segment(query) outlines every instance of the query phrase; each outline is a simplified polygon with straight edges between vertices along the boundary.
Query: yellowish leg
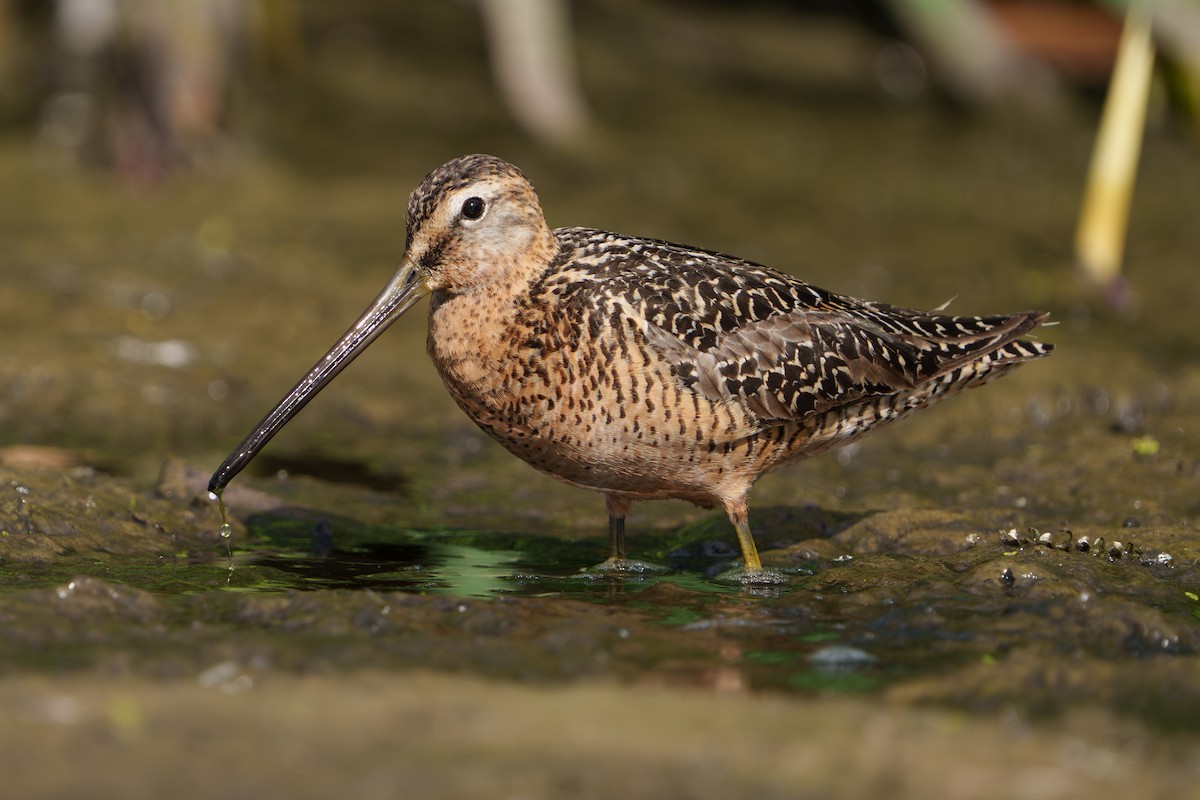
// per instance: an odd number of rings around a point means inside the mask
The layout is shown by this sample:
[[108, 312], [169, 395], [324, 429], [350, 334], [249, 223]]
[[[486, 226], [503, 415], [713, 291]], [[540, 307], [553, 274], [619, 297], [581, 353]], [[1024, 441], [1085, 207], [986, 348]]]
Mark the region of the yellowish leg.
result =
[[745, 572], [751, 574], [763, 572], [762, 565], [753, 539], [748, 520], [748, 509], [746, 500], [744, 496], [736, 499], [728, 499], [723, 501], [723, 505], [729, 519], [734, 526], [743, 558]]
[[787, 578], [780, 572], [763, 567], [749, 526], [746, 500], [744, 496], [734, 499], [727, 499], [723, 501], [724, 508], [736, 531], [743, 558], [743, 568], [724, 574], [723, 579], [739, 582], [745, 585], [780, 584], [787, 582]]
[[763, 569], [747, 520], [734, 521], [735, 529], [741, 550], [746, 572], [751, 573], [761, 573]]

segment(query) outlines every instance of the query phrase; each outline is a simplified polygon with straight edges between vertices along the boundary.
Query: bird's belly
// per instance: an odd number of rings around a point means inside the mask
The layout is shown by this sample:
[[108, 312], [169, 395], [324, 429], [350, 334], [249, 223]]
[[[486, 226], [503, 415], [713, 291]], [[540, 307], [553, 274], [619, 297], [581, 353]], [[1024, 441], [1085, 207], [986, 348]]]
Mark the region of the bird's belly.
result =
[[524, 379], [509, 385], [485, 386], [479, 383], [466, 387], [443, 375], [452, 396], [475, 423], [517, 457], [545, 473], [576, 486], [646, 498], [680, 498], [708, 504], [728, 487], [739, 491], [763, 471], [774, 466], [787, 442], [801, 432], [796, 426], [763, 430], [739, 408], [715, 404], [679, 385], [667, 375], [636, 378], [640, 391], [632, 391], [633, 379], [613, 378], [590, 388], [586, 382], [557, 383], [524, 373]]
[[[580, 430], [575, 425], [550, 423], [535, 428], [533, 433], [497, 426], [482, 426], [508, 450], [537, 469], [564, 481], [584, 487], [647, 496], [681, 496], [708, 493], [712, 487], [712, 476], [706, 469], [704, 454], [685, 442], [672, 443], [648, 439], [602, 423], [589, 430]], [[722, 464], [721, 470], [729, 469], [729, 464]]]
[[618, 431], [607, 431], [600, 425], [594, 439], [585, 434], [581, 435], [570, 426], [548, 425], [531, 434], [496, 426], [480, 425], [513, 454], [538, 470], [569, 483], [589, 489], [618, 492], [647, 498], [668, 497], [690, 499], [712, 497], [722, 475], [738, 473], [737, 462], [727, 454], [719, 459], [711, 459], [707, 451], [685, 443], [654, 442]]

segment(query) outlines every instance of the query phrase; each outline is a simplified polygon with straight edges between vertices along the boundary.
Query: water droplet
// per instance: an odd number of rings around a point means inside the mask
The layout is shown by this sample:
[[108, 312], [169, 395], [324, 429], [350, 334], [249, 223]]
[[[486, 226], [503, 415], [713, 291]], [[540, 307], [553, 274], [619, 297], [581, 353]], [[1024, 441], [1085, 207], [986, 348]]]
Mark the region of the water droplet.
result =
[[210, 491], [208, 494], [209, 501], [217, 501], [220, 497], [214, 492]]
[[232, 534], [232, 529], [231, 525], [227, 523], [223, 523], [220, 527], [219, 530], [221, 537], [225, 539], [229, 539]]

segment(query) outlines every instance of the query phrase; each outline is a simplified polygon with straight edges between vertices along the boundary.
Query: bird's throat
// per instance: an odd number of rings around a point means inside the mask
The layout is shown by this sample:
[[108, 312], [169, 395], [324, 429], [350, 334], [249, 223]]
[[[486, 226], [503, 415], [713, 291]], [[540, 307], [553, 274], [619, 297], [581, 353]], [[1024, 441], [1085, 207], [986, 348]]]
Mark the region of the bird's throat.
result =
[[481, 292], [451, 293], [435, 292], [431, 301], [427, 347], [428, 353], [451, 392], [457, 396], [461, 393], [477, 394], [495, 380], [498, 367], [510, 357], [514, 329], [517, 321], [517, 313], [511, 299]]

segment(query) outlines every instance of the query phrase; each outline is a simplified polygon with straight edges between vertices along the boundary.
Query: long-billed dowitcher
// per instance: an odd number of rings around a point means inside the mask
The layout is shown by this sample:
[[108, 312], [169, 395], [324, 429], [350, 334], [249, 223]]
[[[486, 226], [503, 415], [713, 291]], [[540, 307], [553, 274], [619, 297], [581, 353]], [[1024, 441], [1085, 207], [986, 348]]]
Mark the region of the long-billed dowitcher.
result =
[[977, 386], [1028, 360], [1049, 354], [1052, 345], [1018, 338], [1046, 321], [1042, 311], [975, 317], [918, 311], [836, 295], [769, 268], [715, 252], [584, 228], [548, 228], [534, 188], [517, 168], [493, 156], [473, 155], [455, 159], [429, 174], [408, 200], [406, 250], [396, 275], [354, 325], [238, 446], [212, 477], [209, 489], [218, 493], [303, 406], [390, 325], [426, 294], [431, 295], [427, 349], [452, 397], [476, 424], [514, 454], [543, 473], [605, 495], [612, 562], [624, 561], [624, 520], [633, 500], [677, 498], [725, 510], [736, 531], [748, 580], [765, 575], [748, 525], [747, 492], [761, 474], [844, 443], [962, 389]]

